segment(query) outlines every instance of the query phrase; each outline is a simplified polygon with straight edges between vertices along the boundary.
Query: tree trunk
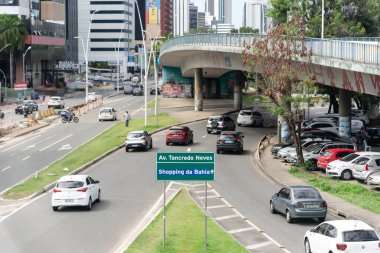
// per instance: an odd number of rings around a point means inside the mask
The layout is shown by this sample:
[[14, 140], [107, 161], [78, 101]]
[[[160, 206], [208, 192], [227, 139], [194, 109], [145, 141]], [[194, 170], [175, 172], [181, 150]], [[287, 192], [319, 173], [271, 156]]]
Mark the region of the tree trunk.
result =
[[13, 51], [11, 48], [10, 53], [10, 88], [14, 87], [13, 86], [14, 81], [13, 66]]
[[[298, 129], [299, 134], [297, 134], [296, 128], [296, 124], [292, 114], [290, 113], [291, 116], [289, 117], [284, 117], [288, 126], [290, 132], [293, 138], [294, 142], [296, 146], [297, 158], [298, 164], [303, 164], [304, 162], [302, 150], [301, 146], [301, 142], [299, 137], [300, 131], [300, 127]], [[286, 106], [288, 112], [291, 112], [291, 105], [290, 103]], [[299, 125], [300, 126], [300, 122]]]

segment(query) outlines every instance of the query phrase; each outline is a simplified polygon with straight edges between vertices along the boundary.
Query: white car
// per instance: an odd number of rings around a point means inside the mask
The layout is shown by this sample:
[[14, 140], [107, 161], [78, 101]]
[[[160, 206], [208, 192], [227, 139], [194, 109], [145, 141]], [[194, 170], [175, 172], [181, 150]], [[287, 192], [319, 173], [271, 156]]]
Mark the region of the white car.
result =
[[64, 98], [59, 96], [54, 96], [50, 97], [50, 98], [48, 102], [48, 108], [52, 107], [53, 108], [58, 108], [63, 109], [65, 106]]
[[370, 175], [376, 172], [380, 172], [380, 153], [378, 153], [374, 155], [360, 157], [354, 164], [353, 169], [353, 177], [358, 180], [361, 181], [366, 181]]
[[251, 110], [241, 110], [238, 115], [237, 120], [237, 125], [240, 126], [262, 126], [263, 124], [263, 117], [260, 112]]
[[380, 186], [380, 172], [376, 172], [372, 174], [368, 177], [367, 182], [367, 183], [369, 186], [373, 185], [377, 188], [379, 188]]
[[100, 109], [98, 117], [99, 121], [109, 120], [116, 121], [117, 119], [117, 114], [116, 110], [112, 107], [105, 107]]
[[334, 221], [329, 221], [319, 224], [318, 226], [307, 231], [304, 237], [304, 252], [309, 253], [341, 253], [345, 252], [356, 253], [376, 253], [380, 251], [379, 244], [380, 244], [379, 237], [373, 228], [364, 222], [359, 220], [332, 220]]
[[338, 133], [339, 130], [336, 124], [332, 122], [327, 122], [327, 121], [325, 122], [312, 122], [304, 127], [305, 128], [313, 128], [317, 129], [326, 130], [331, 132]]
[[87, 175], [68, 175], [60, 178], [56, 183], [52, 191], [52, 195], [51, 202], [53, 211], [58, 211], [59, 207], [68, 206], [84, 206], [87, 210], [91, 210], [93, 202], [101, 200], [101, 192], [100, 188], [99, 181], [93, 179]]
[[[356, 114], [352, 112], [351, 113], [351, 119], [357, 120], [361, 120], [365, 125], [369, 124], [369, 118], [365, 115]], [[339, 114], [333, 113], [326, 113], [324, 117], [339, 117]]]
[[351, 154], [350, 154], [340, 159], [333, 161], [329, 163], [328, 164], [326, 168], [326, 175], [330, 177], [335, 177], [339, 178], [343, 180], [348, 180], [352, 179], [353, 175], [353, 168], [355, 163], [358, 159], [359, 158], [363, 156], [369, 156], [375, 154], [380, 154], [376, 152], [356, 152]]
[[152, 139], [151, 135], [147, 132], [142, 130], [138, 131], [134, 131], [130, 132], [125, 140], [125, 149], [127, 153], [130, 149], [141, 149], [145, 151], [147, 151], [149, 147], [151, 149], [153, 145], [152, 143]]
[[100, 93], [94, 92], [89, 92], [88, 95], [88, 101], [97, 101], [97, 100], [102, 98], [102, 95], [98, 94]]

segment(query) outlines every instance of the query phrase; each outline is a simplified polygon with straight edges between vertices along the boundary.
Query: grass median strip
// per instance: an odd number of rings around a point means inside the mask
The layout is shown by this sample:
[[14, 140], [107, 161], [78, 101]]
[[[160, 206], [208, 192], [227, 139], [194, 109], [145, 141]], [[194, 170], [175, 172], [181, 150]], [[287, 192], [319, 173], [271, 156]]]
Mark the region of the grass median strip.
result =
[[[191, 198], [186, 190], [182, 189], [180, 193], [168, 205], [166, 211], [166, 245], [163, 249], [163, 227], [162, 212], [158, 215], [146, 229], [142, 232], [124, 253], [154, 253], [162, 252], [169, 253], [180, 252], [193, 253], [204, 252], [204, 214]], [[233, 252], [237, 253], [242, 252], [249, 252], [225, 232], [216, 224], [212, 220], [208, 219], [208, 234], [207, 252], [211, 253], [228, 252]]]
[[157, 129], [179, 123], [168, 114], [159, 114], [159, 125], [156, 127], [156, 116], [148, 116], [148, 126], [144, 128], [144, 119], [140, 118], [131, 120], [128, 128], [126, 128], [123, 121], [117, 123], [107, 130], [79, 147], [64, 157], [54, 162], [44, 169], [33, 175], [22, 183], [13, 187], [4, 193], [2, 197], [6, 199], [21, 199], [27, 197], [36, 192], [43, 189], [46, 186], [54, 182], [62, 176], [68, 174], [110, 150], [124, 143], [125, 138], [130, 131], [138, 130], [142, 129], [151, 132]]
[[369, 189], [362, 185], [348, 182], [341, 181], [320, 176], [309, 172], [305, 170], [301, 167], [292, 167], [288, 170], [291, 174], [299, 178], [306, 179], [309, 184], [321, 190], [331, 194], [351, 203], [358, 206], [373, 212], [380, 215], [380, 194]]

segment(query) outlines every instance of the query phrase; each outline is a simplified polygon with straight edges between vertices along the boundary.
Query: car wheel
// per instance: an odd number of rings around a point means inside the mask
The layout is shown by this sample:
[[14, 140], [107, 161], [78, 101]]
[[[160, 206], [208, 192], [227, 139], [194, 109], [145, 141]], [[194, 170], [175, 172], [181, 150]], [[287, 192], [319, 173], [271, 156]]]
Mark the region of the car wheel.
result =
[[305, 253], [313, 253], [311, 251], [310, 244], [308, 240], [309, 239], [305, 239], [304, 246]]
[[217, 154], [220, 154], [222, 152], [219, 150], [217, 150]]
[[129, 152], [129, 148], [126, 147], [125, 150], [127, 152]]
[[293, 221], [293, 219], [289, 210], [287, 210], [286, 213], [286, 219], [288, 223], [292, 223]]
[[310, 170], [314, 171], [317, 170], [317, 161], [313, 160], [310, 161], [310, 166], [311, 164]]
[[207, 133], [210, 134], [211, 132], [211, 130], [207, 130]]
[[240, 126], [242, 125], [238, 123], [237, 125]]
[[97, 202], [100, 202], [101, 200], [101, 192], [99, 189], [98, 194]]
[[144, 151], [147, 151], [149, 146], [148, 146], [147, 142], [144, 146]]
[[88, 206], [87, 204], [86, 208], [89, 212], [92, 208], [92, 200], [90, 196], [88, 203]]
[[341, 179], [344, 180], [351, 180], [352, 178], [352, 173], [351, 171], [346, 169], [347, 170], [344, 170], [341, 174]]
[[187, 138], [184, 144], [187, 146], [189, 145], [189, 140]]
[[151, 150], [153, 147], [153, 141], [151, 141], [150, 148]]
[[166, 141], [166, 145], [169, 145], [171, 143], [167, 142]]
[[270, 205], [270, 211], [272, 214], [276, 214], [277, 212], [275, 209], [274, 205], [273, 204], [271, 200]]
[[58, 211], [58, 206], [52, 206], [53, 211]]
[[326, 218], [324, 217], [320, 218], [318, 218], [319, 223], [320, 223], [324, 222]]

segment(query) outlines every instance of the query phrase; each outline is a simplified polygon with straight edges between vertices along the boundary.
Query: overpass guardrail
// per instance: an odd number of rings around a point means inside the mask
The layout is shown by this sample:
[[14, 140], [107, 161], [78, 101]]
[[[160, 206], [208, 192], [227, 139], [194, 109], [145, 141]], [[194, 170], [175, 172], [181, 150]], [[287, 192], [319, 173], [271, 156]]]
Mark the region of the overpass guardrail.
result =
[[[306, 38], [305, 41], [307, 47], [312, 50], [312, 55], [322, 57], [342, 60], [375, 65], [380, 66], [380, 38], [376, 37], [372, 38], [355, 38], [351, 37], [349, 38], [336, 38], [328, 39]], [[243, 49], [245, 44], [251, 44], [255, 39], [259, 39], [267, 35], [253, 34], [242, 34], [234, 33], [232, 34], [198, 34], [176, 37], [164, 43], [161, 48], [160, 55], [164, 54], [169, 49], [176, 46], [197, 45], [214, 45], [230, 47], [239, 47]]]

